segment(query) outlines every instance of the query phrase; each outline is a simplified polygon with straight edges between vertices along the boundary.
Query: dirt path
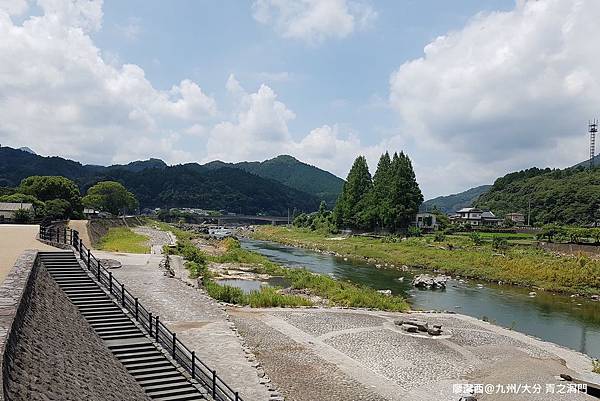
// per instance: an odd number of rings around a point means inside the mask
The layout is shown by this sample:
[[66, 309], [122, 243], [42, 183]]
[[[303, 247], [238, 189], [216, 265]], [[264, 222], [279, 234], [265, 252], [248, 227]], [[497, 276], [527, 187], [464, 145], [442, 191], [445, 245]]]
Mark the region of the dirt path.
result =
[[89, 249], [91, 249], [91, 242], [88, 231], [88, 220], [70, 220], [68, 226], [72, 229], [78, 231], [80, 239], [82, 239], [84, 245]]
[[39, 226], [35, 225], [0, 225], [0, 283], [4, 281], [5, 275], [9, 272], [18, 256], [24, 251], [28, 249], [49, 250], [56, 250], [56, 248], [46, 245], [36, 240], [39, 230]]

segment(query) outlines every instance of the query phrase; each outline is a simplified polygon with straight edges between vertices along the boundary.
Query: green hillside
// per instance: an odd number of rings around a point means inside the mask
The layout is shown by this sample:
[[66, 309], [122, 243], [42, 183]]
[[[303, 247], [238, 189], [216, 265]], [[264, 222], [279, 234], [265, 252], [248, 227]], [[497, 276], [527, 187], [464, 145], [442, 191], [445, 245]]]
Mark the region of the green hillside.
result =
[[497, 179], [491, 189], [477, 200], [475, 206], [491, 209], [495, 213], [501, 216], [510, 212], [520, 212], [526, 214], [531, 202], [531, 224], [557, 223], [564, 224], [590, 224], [600, 220], [600, 168], [591, 169], [575, 168], [559, 170], [532, 168], [509, 174]]
[[437, 197], [426, 201], [421, 205], [420, 210], [423, 211], [430, 211], [435, 207], [444, 213], [452, 213], [465, 207], [470, 207], [479, 197], [481, 195], [488, 191], [493, 186], [489, 185], [483, 185], [481, 186], [475, 187], [460, 193]]
[[344, 182], [342, 179], [328, 172], [311, 165], [302, 162], [289, 155], [281, 155], [274, 158], [261, 162], [254, 162], [226, 163], [219, 161], [211, 162], [204, 166], [210, 169], [221, 168], [225, 166], [239, 168], [256, 175], [277, 181], [287, 186], [312, 195], [321, 200], [325, 200], [329, 207], [333, 207], [342, 189]]
[[141, 206], [153, 208], [192, 207], [250, 214], [263, 213], [282, 216], [287, 214], [288, 210], [313, 211], [319, 207], [319, 199], [312, 195], [287, 186], [275, 180], [264, 178], [241, 169], [221, 166], [217, 168], [207, 168], [195, 163], [173, 166], [168, 166], [158, 159], [134, 162], [127, 165], [101, 166], [89, 166], [58, 157], [44, 157], [8, 147], [0, 147], [0, 187], [17, 187], [23, 178], [34, 175], [55, 175], [64, 176], [75, 181], [82, 193], [99, 181], [118, 181], [134, 193]]

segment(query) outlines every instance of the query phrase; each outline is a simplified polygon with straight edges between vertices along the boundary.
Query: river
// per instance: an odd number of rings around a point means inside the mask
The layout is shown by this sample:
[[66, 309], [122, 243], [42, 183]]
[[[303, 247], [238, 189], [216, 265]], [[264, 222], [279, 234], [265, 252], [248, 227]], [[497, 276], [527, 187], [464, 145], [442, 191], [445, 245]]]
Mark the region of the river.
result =
[[263, 254], [275, 263], [290, 267], [303, 267], [315, 272], [329, 275], [337, 279], [346, 280], [380, 290], [390, 289], [393, 294], [406, 297], [414, 310], [434, 310], [451, 311], [487, 320], [501, 326], [510, 328], [584, 353], [595, 358], [600, 358], [600, 302], [537, 291], [537, 296], [530, 296], [530, 289], [471, 280], [465, 282], [454, 279], [449, 280], [445, 290], [420, 290], [412, 287], [411, 282], [414, 275], [424, 272], [420, 270], [401, 271], [394, 269], [379, 269], [367, 263], [323, 254], [309, 250], [282, 245], [274, 242], [244, 239], [240, 242], [244, 248]]

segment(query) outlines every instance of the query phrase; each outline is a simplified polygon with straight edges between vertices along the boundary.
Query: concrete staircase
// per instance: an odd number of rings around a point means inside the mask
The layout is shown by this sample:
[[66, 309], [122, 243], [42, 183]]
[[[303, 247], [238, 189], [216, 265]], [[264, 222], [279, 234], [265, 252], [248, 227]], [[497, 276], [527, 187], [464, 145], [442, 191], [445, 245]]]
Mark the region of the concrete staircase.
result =
[[166, 401], [189, 401], [211, 399], [194, 385], [193, 385], [162, 351], [162, 349], [147, 336], [109, 295], [97, 283], [80, 265], [72, 252], [41, 252], [39, 255], [41, 263], [92, 327], [107, 346], [152, 399]]

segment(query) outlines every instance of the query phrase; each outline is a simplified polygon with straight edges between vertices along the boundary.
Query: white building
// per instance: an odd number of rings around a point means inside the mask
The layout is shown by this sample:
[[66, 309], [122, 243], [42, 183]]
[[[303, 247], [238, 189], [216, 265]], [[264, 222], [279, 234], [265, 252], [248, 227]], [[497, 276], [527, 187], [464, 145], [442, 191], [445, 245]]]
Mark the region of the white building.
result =
[[471, 225], [472, 226], [497, 226], [502, 224], [502, 219], [498, 218], [490, 211], [485, 211], [481, 209], [472, 207], [470, 208], [464, 208], [456, 212], [457, 213], [450, 218], [455, 222], [457, 222]]

